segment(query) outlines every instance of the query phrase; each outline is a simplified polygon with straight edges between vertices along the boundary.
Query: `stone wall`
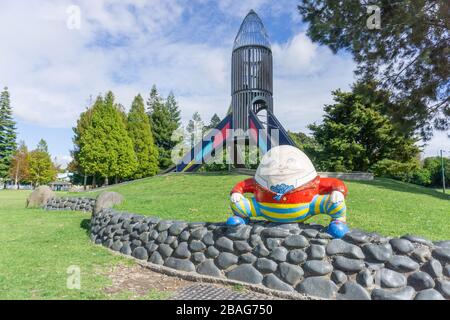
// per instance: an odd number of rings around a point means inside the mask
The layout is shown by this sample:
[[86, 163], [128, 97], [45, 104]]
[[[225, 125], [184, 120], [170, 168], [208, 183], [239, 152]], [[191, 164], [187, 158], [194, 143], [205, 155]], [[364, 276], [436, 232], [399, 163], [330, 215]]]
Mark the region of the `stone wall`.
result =
[[242, 226], [230, 227], [220, 223], [191, 223], [161, 220], [157, 218], [118, 212], [111, 209], [106, 209], [92, 216], [90, 238], [95, 242], [120, 253], [178, 270], [231, 279], [264, 286], [273, 289], [291, 292], [297, 292], [329, 299], [450, 299], [450, 241], [432, 242], [421, 237], [407, 236], [400, 238], [390, 238], [353, 229], [343, 240], [331, 239], [321, 225], [289, 224], [276, 224], [262, 221]]
[[79, 211], [92, 212], [95, 205], [96, 200], [91, 198], [83, 197], [55, 197], [48, 200], [47, 203], [42, 207], [46, 210], [70, 210]]

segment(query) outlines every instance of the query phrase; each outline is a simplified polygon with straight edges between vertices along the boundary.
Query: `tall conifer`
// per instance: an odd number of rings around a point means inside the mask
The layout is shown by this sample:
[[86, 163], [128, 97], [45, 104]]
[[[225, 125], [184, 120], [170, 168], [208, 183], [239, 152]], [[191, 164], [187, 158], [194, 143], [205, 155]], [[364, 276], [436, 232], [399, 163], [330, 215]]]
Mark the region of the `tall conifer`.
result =
[[0, 95], [0, 179], [4, 180], [8, 178], [9, 174], [9, 169], [11, 162], [12, 157], [17, 147], [16, 140], [16, 124], [13, 118], [12, 113], [12, 109], [10, 103], [10, 96], [6, 86]]
[[158, 150], [154, 142], [149, 119], [145, 112], [144, 101], [141, 95], [135, 97], [128, 115], [128, 132], [131, 139], [133, 141], [134, 151], [136, 155], [138, 163], [136, 173], [134, 174], [134, 178], [141, 178], [155, 175], [158, 170]]

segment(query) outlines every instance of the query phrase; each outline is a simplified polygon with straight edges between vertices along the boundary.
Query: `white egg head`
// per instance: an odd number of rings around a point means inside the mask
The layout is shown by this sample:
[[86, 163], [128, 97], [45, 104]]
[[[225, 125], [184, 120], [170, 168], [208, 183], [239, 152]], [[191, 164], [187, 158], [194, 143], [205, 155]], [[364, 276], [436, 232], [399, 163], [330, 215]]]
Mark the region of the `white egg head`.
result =
[[258, 184], [267, 189], [278, 193], [278, 190], [287, 188], [291, 190], [295, 189], [311, 181], [317, 177], [317, 173], [311, 161], [306, 154], [299, 149], [289, 145], [281, 145], [270, 149], [263, 157], [260, 164], [257, 169], [255, 179]]

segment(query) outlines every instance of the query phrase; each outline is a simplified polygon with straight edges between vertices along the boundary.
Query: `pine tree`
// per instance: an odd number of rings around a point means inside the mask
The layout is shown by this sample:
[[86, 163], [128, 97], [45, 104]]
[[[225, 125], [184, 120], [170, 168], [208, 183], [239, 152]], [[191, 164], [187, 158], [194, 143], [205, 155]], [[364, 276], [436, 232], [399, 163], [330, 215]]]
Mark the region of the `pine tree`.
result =
[[175, 129], [173, 130], [175, 130], [180, 126], [181, 122], [180, 110], [179, 109], [178, 104], [172, 91], [171, 91], [168, 96], [165, 103], [170, 115], [170, 117], [172, 124]]
[[30, 177], [29, 166], [29, 160], [30, 158], [27, 146], [26, 146], [24, 141], [21, 141], [17, 149], [12, 158], [10, 169], [9, 171], [10, 179], [13, 180], [19, 190], [20, 183], [28, 181]]
[[191, 120], [189, 122], [186, 129], [189, 135], [191, 147], [192, 148], [199, 142], [202, 140], [202, 136], [205, 127], [200, 115], [196, 110], [193, 115]]
[[173, 133], [177, 130], [180, 125], [180, 114], [177, 103], [173, 94], [174, 93], [170, 93], [165, 103], [164, 104], [155, 86], [153, 86], [150, 93], [150, 96], [147, 102], [149, 117], [154, 139], [159, 151], [159, 162], [160, 168], [164, 169], [173, 164], [171, 158], [171, 152], [177, 143], [177, 141], [172, 141], [173, 137]]
[[210, 121], [210, 124], [204, 127], [204, 132], [206, 132], [214, 128], [219, 124], [220, 124], [221, 120], [219, 116], [215, 113], [212, 117]]
[[158, 150], [154, 142], [149, 119], [145, 112], [144, 101], [141, 95], [135, 97], [128, 115], [128, 132], [131, 139], [133, 141], [134, 151], [136, 155], [138, 163], [136, 173], [132, 176], [135, 178], [141, 178], [155, 175], [158, 171]]
[[9, 168], [11, 163], [11, 159], [17, 147], [16, 140], [16, 125], [13, 119], [12, 113], [12, 109], [10, 105], [10, 98], [8, 88], [5, 87], [3, 91], [0, 95], [0, 180], [7, 179], [9, 175]]
[[57, 173], [56, 167], [52, 161], [50, 155], [47, 150], [47, 144], [45, 140], [41, 139], [36, 149], [30, 152], [29, 157], [29, 172], [30, 180], [34, 186], [44, 185], [56, 179]]

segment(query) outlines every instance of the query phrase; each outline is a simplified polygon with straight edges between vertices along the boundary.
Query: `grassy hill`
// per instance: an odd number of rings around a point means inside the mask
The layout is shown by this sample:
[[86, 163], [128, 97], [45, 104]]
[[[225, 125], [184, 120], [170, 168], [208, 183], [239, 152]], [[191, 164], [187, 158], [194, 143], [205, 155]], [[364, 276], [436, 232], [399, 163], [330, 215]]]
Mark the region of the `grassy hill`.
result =
[[[409, 233], [425, 236], [434, 240], [443, 239], [450, 239], [450, 197], [431, 189], [387, 179], [378, 179], [369, 182], [349, 181], [345, 182], [349, 188], [348, 203], [348, 223], [353, 228], [359, 228], [369, 231], [375, 231], [386, 235], [397, 236]], [[225, 221], [229, 215], [229, 193], [234, 184], [249, 177], [247, 176], [220, 174], [172, 174], [140, 180], [126, 185], [113, 186], [107, 189], [123, 194], [126, 200], [117, 209], [169, 219], [175, 219], [191, 221]], [[308, 221], [328, 224], [328, 219], [320, 215]], [[86, 194], [92, 196], [95, 192]]]

